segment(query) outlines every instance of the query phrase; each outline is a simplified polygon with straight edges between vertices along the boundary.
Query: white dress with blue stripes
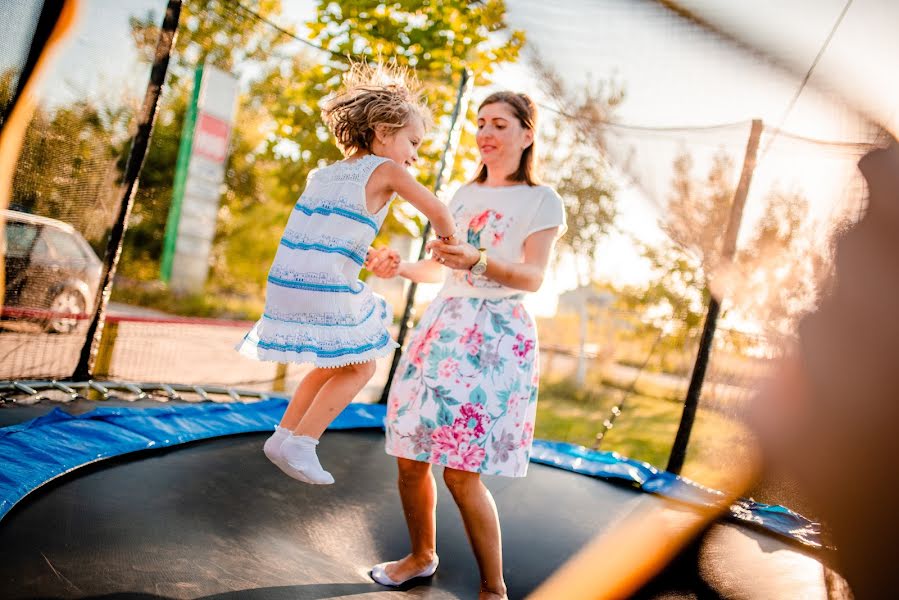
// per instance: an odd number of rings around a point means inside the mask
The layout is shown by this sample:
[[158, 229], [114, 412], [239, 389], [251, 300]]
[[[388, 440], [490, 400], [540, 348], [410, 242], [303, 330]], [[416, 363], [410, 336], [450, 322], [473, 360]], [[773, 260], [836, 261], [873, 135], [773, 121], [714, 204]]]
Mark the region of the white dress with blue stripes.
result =
[[320, 367], [334, 367], [363, 362], [390, 354], [397, 346], [386, 328], [392, 321], [392, 311], [384, 299], [358, 279], [368, 249], [386, 217], [390, 201], [378, 213], [370, 213], [366, 207], [365, 186], [374, 169], [388, 159], [369, 154], [349, 163], [338, 162], [311, 173], [304, 191], [290, 216], [268, 276], [265, 311], [262, 317], [236, 347], [241, 354], [258, 360], [313, 364]]

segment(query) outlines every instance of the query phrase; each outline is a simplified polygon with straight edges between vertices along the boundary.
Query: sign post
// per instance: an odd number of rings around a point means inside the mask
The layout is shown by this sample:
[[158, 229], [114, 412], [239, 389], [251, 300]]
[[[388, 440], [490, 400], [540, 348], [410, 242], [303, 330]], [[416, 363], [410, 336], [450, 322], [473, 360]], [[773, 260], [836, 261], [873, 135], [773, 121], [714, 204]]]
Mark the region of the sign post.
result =
[[173, 196], [166, 227], [160, 276], [174, 291], [182, 293], [196, 293], [202, 291], [208, 274], [210, 252], [214, 236], [237, 94], [237, 81], [234, 76], [207, 64], [196, 69], [195, 90], [185, 118], [173, 189]]

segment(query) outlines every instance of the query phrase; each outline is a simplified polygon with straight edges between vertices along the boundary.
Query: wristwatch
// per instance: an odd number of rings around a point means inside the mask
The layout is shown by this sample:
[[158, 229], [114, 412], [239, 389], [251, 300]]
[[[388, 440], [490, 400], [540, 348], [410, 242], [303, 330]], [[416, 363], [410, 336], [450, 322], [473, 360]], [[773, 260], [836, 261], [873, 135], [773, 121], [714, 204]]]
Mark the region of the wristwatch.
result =
[[471, 273], [476, 276], [483, 276], [487, 269], [487, 261], [486, 248], [478, 248], [480, 255], [479, 259], [470, 269]]

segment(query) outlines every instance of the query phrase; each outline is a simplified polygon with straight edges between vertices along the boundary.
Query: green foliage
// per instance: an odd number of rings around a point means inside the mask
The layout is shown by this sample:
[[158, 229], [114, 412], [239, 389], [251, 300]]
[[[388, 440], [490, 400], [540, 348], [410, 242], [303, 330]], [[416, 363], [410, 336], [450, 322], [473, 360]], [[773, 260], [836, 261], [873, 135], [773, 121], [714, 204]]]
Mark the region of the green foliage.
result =
[[[597, 433], [603, 430], [603, 422], [609, 417], [611, 409], [620, 399], [620, 392], [592, 384], [591, 388], [596, 391], [588, 394], [571, 380], [552, 381], [542, 378], [537, 407], [535, 438], [564, 441], [589, 447], [593, 446]], [[607, 431], [600, 450], [613, 451], [630, 458], [647, 462], [661, 469], [666, 467], [683, 406], [666, 398], [640, 394], [629, 396], [613, 428]], [[708, 483], [720, 481], [720, 473], [746, 457], [749, 451], [745, 429], [736, 422], [716, 412], [702, 408], [698, 412], [683, 475], [696, 481]]]
[[129, 304], [156, 309], [173, 315], [255, 321], [260, 317], [264, 307], [263, 302], [258, 298], [219, 294], [214, 296], [207, 294], [196, 294], [173, 297], [165, 285], [160, 282], [132, 280], [117, 277], [110, 301]]
[[623, 291], [622, 300], [626, 309], [645, 315], [644, 322], [635, 329], [635, 334], [650, 337], [662, 335], [657, 348], [658, 361], [664, 362], [669, 354], [683, 352], [695, 343], [701, 331], [711, 294], [708, 277], [718, 265], [721, 257], [721, 244], [735, 190], [732, 184], [734, 160], [723, 151], [714, 156], [707, 177], [703, 180], [694, 180], [692, 156], [684, 152], [674, 160], [670, 198], [662, 228], [670, 236], [666, 242], [651, 245], [633, 239], [653, 269], [653, 278], [642, 287], [630, 287]]
[[[213, 252], [209, 287], [211, 292], [261, 296], [266, 274], [289, 212], [312, 169], [342, 158], [320, 115], [321, 100], [337, 88], [348, 63], [341, 56], [395, 61], [416, 71], [441, 131], [446, 128], [463, 67], [476, 73], [476, 84], [488, 84], [495, 65], [516, 60], [525, 38], [522, 32], [507, 29], [504, 1], [471, 2], [459, 1], [399, 2], [389, 5], [364, 1], [319, 2], [316, 18], [308, 24], [311, 42], [334, 52], [329, 54], [298, 47], [296, 41], [226, 0], [185, 3], [166, 91], [132, 215], [122, 266], [125, 276], [143, 278], [159, 260], [178, 147], [194, 66], [205, 61], [227, 70], [248, 73], [248, 90], [240, 96]], [[376, 246], [393, 233], [419, 234], [423, 219], [396, 201]], [[432, 186], [444, 136], [437, 132], [422, 153], [421, 181]], [[156, 17], [131, 22], [135, 44], [146, 54], [155, 46]], [[242, 3], [265, 19], [277, 22], [282, 2], [273, 0]], [[455, 167], [474, 156], [471, 135]]]
[[603, 129], [625, 98], [624, 85], [612, 78], [599, 80], [573, 90], [565, 85], [557, 70], [543, 61], [536, 52], [531, 55], [530, 62], [542, 89], [562, 110], [560, 114], [551, 116], [551, 133], [541, 140], [542, 147], [541, 158], [548, 183], [554, 186], [564, 201], [568, 227], [558, 244], [560, 250], [574, 258], [580, 286], [588, 285], [593, 278], [597, 248], [610, 230], [617, 215], [616, 188], [609, 174], [608, 165], [604, 158], [605, 151]]
[[[731, 257], [722, 256], [722, 244], [730, 216], [736, 183], [735, 160], [722, 151], [714, 155], [707, 175], [702, 179], [694, 178], [692, 157], [685, 152], [675, 159], [670, 197], [662, 229], [670, 236], [667, 242], [653, 246], [636, 241], [655, 272], [652, 280], [643, 287], [625, 290], [624, 298], [627, 308], [649, 315], [646, 328], [664, 332], [661, 354], [679, 349], [698, 338], [713, 289], [718, 297], [728, 298], [722, 316], [729, 314], [764, 331], [770, 336], [789, 335], [799, 317], [814, 305], [819, 285], [829, 271], [829, 254], [813, 245], [807, 225], [808, 201], [800, 192], [770, 189], [762, 197], [766, 207], [762, 216]], [[731, 338], [738, 334], [729, 331], [726, 335]], [[736, 337], [728, 343], [739, 343]]]
[[596, 250], [611, 228], [617, 213], [615, 201], [615, 188], [595, 150], [582, 142], [566, 145], [557, 143], [551, 139], [547, 145], [546, 172], [550, 174], [549, 179], [565, 203], [567, 229], [559, 241], [559, 249], [575, 257], [578, 268], [579, 283], [584, 286], [592, 279]]
[[10, 208], [34, 213], [65, 221], [81, 232], [101, 257], [105, 253], [106, 236], [115, 218], [121, 199], [121, 171], [120, 156], [126, 152], [133, 111], [127, 106], [105, 107], [90, 99], [82, 99], [52, 110], [38, 106], [26, 131], [15, 175]]

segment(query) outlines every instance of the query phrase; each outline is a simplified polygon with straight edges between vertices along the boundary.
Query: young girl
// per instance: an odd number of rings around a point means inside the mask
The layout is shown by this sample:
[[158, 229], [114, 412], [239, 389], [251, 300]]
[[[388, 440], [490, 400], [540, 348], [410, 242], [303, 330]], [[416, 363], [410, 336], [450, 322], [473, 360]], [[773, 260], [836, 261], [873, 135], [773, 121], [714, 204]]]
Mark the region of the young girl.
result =
[[410, 78], [402, 71], [384, 66], [354, 65], [344, 79], [344, 89], [326, 104], [322, 114], [346, 159], [311, 172], [305, 189], [290, 216], [268, 276], [264, 314], [236, 348], [244, 355], [260, 360], [314, 364], [313, 368], [299, 384], [278, 427], [264, 445], [265, 455], [289, 476], [311, 484], [333, 484], [333, 476], [322, 468], [315, 452], [321, 434], [375, 373], [375, 359], [391, 353], [397, 346], [386, 331], [392, 314], [385, 301], [357, 278], [371, 243], [382, 224], [395, 193], [403, 197], [430, 219], [439, 238], [456, 245], [453, 220], [446, 206], [405, 170], [417, 160], [429, 113], [419, 101]]

